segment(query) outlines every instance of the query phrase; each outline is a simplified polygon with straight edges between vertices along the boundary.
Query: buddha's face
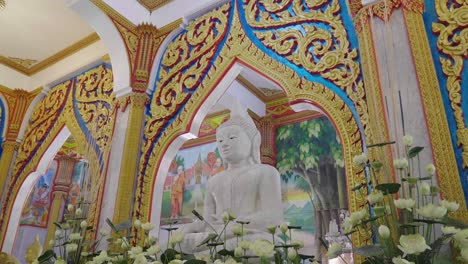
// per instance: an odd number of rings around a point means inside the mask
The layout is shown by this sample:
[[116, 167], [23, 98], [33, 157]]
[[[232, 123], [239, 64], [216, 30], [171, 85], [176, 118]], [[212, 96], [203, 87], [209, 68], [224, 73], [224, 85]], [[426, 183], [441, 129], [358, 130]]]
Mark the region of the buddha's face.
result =
[[216, 134], [217, 146], [221, 156], [223, 160], [231, 164], [239, 163], [243, 161], [247, 160], [250, 155], [251, 149], [251, 141], [246, 133], [241, 127], [234, 125], [228, 126], [218, 129]]

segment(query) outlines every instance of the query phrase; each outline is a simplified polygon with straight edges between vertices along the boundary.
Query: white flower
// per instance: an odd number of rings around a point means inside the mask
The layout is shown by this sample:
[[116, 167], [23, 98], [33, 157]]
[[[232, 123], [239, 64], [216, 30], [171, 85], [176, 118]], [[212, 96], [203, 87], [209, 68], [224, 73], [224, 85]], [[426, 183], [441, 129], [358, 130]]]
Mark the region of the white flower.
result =
[[406, 199], [401, 198], [397, 200], [394, 200], [395, 206], [400, 209], [405, 209], [411, 211], [415, 204], [415, 202], [412, 198]]
[[343, 226], [343, 230], [346, 234], [347, 233], [351, 232], [354, 226], [354, 224], [349, 217], [346, 217], [344, 220]]
[[112, 260], [108, 257], [107, 252], [108, 251], [103, 250], [99, 255], [93, 258], [93, 262], [96, 264], [99, 264], [104, 263], [109, 260]]
[[55, 245], [55, 240], [51, 239], [49, 242], [49, 247], [54, 247]]
[[234, 235], [239, 236], [243, 236], [244, 234], [243, 229], [241, 225], [235, 225], [231, 227], [231, 230]]
[[423, 195], [429, 195], [431, 194], [430, 185], [428, 183], [424, 182], [420, 185], [421, 193]]
[[274, 234], [276, 233], [277, 225], [270, 225], [266, 227], [268, 228], [267, 229], [270, 234]]
[[171, 235], [169, 243], [173, 245], [175, 245], [183, 241], [185, 236], [184, 232], [180, 231], [176, 231], [171, 234]]
[[55, 237], [58, 238], [61, 236], [62, 231], [60, 230], [56, 230], [55, 233]]
[[426, 173], [430, 176], [436, 175], [435, 174], [436, 169], [435, 167], [432, 163], [428, 163], [430, 164], [427, 164], [425, 170], [426, 168]]
[[408, 165], [408, 160], [404, 158], [400, 159], [395, 159], [394, 162], [394, 167], [398, 169], [403, 169], [408, 168], [409, 164]]
[[69, 235], [69, 239], [70, 241], [79, 240], [82, 238], [80, 233], [72, 233]]
[[149, 247], [146, 252], [149, 255], [155, 255], [161, 251], [161, 249], [159, 245], [154, 245], [150, 247]]
[[[216, 259], [213, 264], [224, 264], [224, 262], [219, 259]], [[169, 264], [171, 264], [170, 262]]]
[[101, 229], [99, 232], [101, 236], [106, 236], [110, 234], [109, 230], [105, 229]]
[[212, 260], [211, 259], [210, 255], [205, 254], [201, 254], [199, 255], [195, 255], [196, 259], [199, 260], [206, 261], [204, 262], [208, 263]]
[[245, 250], [248, 250], [250, 248], [251, 242], [246, 240], [243, 240], [239, 242], [238, 246]]
[[295, 247], [293, 248], [299, 249], [304, 247], [304, 242], [300, 240], [293, 240], [289, 243]]
[[260, 257], [273, 257], [274, 253], [275, 253], [273, 244], [265, 240], [255, 240], [250, 247], [250, 250], [256, 255]]
[[137, 255], [135, 258], [135, 262], [134, 260], [133, 264], [147, 264], [147, 260], [145, 256], [142, 254]]
[[462, 230], [457, 232], [453, 237], [456, 242], [461, 246], [459, 247], [468, 248], [468, 229], [464, 229]]
[[148, 222], [147, 223], [141, 224], [141, 228], [145, 231], [152, 231], [150, 230], [154, 229], [155, 226], [152, 224]]
[[459, 208], [459, 204], [455, 202], [453, 202], [446, 200], [442, 200], [440, 203], [440, 205], [447, 209], [448, 212], [453, 212], [458, 210]]
[[413, 254], [417, 255], [423, 252], [427, 249], [431, 249], [426, 243], [424, 237], [419, 234], [411, 234], [409, 235], [401, 235], [399, 240], [400, 244], [400, 245], [397, 246], [404, 254], [405, 257], [407, 254]]
[[378, 229], [378, 232], [380, 236], [384, 239], [386, 239], [390, 237], [390, 232], [389, 228], [385, 225], [380, 225]]
[[297, 251], [293, 248], [289, 248], [288, 251], [288, 257], [290, 260], [294, 260], [297, 256]]
[[372, 193], [368, 195], [367, 199], [371, 205], [378, 203], [382, 201], [383, 201], [384, 197], [382, 192], [373, 190], [375, 191], [370, 192]]
[[280, 225], [280, 229], [283, 234], [285, 234], [288, 230], [289, 229], [287, 224], [285, 223], [284, 223]]
[[66, 264], [66, 261], [60, 258], [56, 260], [55, 259], [54, 264]]
[[223, 263], [228, 264], [237, 264], [238, 262], [234, 259], [231, 257], [230, 257]]
[[329, 246], [327, 254], [326, 254], [329, 259], [335, 258], [341, 255], [342, 251], [342, 246], [338, 243], [334, 242]]
[[83, 251], [82, 253], [81, 251], [81, 256], [85, 257], [89, 256], [89, 253], [85, 251]]
[[75, 252], [77, 250], [78, 246], [77, 244], [73, 243], [69, 244], [67, 244], [66, 247], [66, 251], [70, 253], [71, 252]]
[[85, 220], [80, 223], [80, 227], [84, 229], [85, 228], [87, 227], [87, 223]]
[[392, 262], [395, 264], [414, 264], [414, 262], [411, 262], [401, 258], [401, 256], [396, 257], [392, 258]]
[[404, 145], [409, 146], [411, 146], [413, 142], [413, 137], [410, 135], [406, 135], [403, 137], [403, 141]]
[[143, 252], [143, 251], [142, 247], [138, 246], [134, 247], [133, 246], [129, 252], [128, 250], [129, 257], [132, 258], [137, 258], [135, 257]]
[[137, 228], [140, 228], [142, 224], [140, 220], [138, 219], [137, 218], [134, 222], [134, 226]]
[[243, 254], [243, 249], [240, 247], [236, 247], [238, 248], [235, 248], [234, 252], [234, 256], [237, 257], [241, 257]]
[[183, 261], [178, 259], [175, 259], [171, 261], [167, 264], [183, 264]]
[[463, 248], [460, 253], [460, 255], [461, 259], [462, 259], [467, 262], [468, 262], [468, 248]]
[[72, 204], [68, 204], [67, 208], [69, 212], [72, 212], [74, 210], [74, 206]]
[[40, 264], [38, 260], [36, 260], [38, 259], [34, 260], [31, 264]]
[[222, 214], [222, 218], [224, 223], [228, 223], [228, 222], [233, 220], [237, 218], [236, 217], [233, 213], [227, 211]]
[[319, 262], [315, 260], [316, 261], [314, 261], [310, 264], [321, 264]]
[[455, 234], [461, 230], [461, 229], [456, 228], [451, 226], [445, 226], [441, 228], [442, 233], [446, 235], [448, 235]]
[[81, 208], [77, 208], [76, 213], [75, 211], [76, 216], [81, 216], [82, 212], [82, 209]]
[[367, 215], [367, 210], [365, 209], [361, 209], [361, 210], [353, 212], [350, 216], [350, 219], [353, 224], [353, 226], [361, 222]]
[[353, 159], [353, 164], [356, 166], [361, 167], [365, 167], [368, 161], [368, 158], [366, 154], [364, 153], [362, 153], [362, 154], [354, 156]]
[[447, 209], [445, 207], [441, 206], [434, 206], [436, 205], [430, 203], [416, 210], [418, 212], [417, 213], [426, 218], [435, 219], [439, 219], [443, 217], [447, 213]]

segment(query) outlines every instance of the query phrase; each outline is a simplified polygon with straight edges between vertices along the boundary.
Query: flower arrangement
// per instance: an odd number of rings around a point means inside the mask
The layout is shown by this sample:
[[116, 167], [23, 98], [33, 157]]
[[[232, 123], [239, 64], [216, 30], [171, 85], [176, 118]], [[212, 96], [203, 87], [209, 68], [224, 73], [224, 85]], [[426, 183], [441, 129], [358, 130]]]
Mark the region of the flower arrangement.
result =
[[[344, 221], [343, 228], [344, 232], [347, 236], [364, 229], [373, 231], [375, 241], [374, 245], [354, 249], [354, 254], [363, 256], [366, 263], [422, 264], [435, 263], [452, 263], [450, 256], [443, 256], [439, 254], [442, 247], [450, 242], [454, 251], [459, 252], [458, 261], [468, 261], [468, 225], [464, 223], [449, 218], [448, 213], [458, 210], [459, 204], [453, 201], [442, 200], [436, 203], [440, 191], [432, 184], [436, 169], [433, 164], [427, 164], [425, 168], [425, 175], [421, 172], [419, 156], [424, 147], [412, 146], [414, 139], [410, 136], [405, 136], [402, 141], [405, 147], [404, 156], [394, 160], [393, 165], [399, 175], [400, 183], [379, 183], [375, 175], [385, 166], [379, 161], [370, 161], [365, 153], [353, 157], [353, 164], [369, 173], [368, 181], [353, 188], [353, 191], [358, 192], [367, 198], [367, 207], [353, 213]], [[325, 245], [328, 250], [328, 258], [339, 257], [341, 253], [341, 244]], [[396, 142], [389, 142], [368, 146], [368, 148], [385, 146]], [[441, 233], [434, 229], [441, 227]]]

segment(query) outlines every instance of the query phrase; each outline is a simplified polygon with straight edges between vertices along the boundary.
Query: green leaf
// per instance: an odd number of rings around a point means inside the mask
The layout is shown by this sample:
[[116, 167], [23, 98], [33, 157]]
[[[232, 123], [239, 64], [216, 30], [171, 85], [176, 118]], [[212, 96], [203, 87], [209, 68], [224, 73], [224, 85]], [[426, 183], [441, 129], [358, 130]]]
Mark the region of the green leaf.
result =
[[129, 220], [122, 222], [115, 226], [115, 227], [117, 230], [117, 232], [131, 228], [132, 224], [130, 220]]
[[62, 229], [62, 228], [61, 224], [57, 222], [54, 222], [52, 223], [60, 229]]
[[56, 256], [55, 255], [55, 254], [53, 250], [49, 250], [45, 251], [40, 257], [39, 255], [38, 262], [41, 263], [42, 263]]
[[468, 223], [462, 222], [462, 221], [450, 218], [447, 218], [446, 221], [446, 225], [451, 226], [462, 229], [464, 229], [468, 228]]
[[416, 146], [412, 148], [408, 151], [408, 158], [412, 158], [418, 155], [424, 148], [425, 147]]
[[371, 167], [376, 170], [380, 170], [381, 167], [382, 169], [383, 164], [382, 162], [376, 161], [371, 163]]
[[381, 191], [385, 194], [394, 194], [398, 192], [400, 188], [401, 185], [397, 183], [383, 183], [385, 184], [380, 184], [375, 187], [376, 189]]
[[106, 218], [106, 222], [111, 228], [114, 232], [118, 232], [118, 231], [115, 226], [109, 218]]
[[232, 250], [223, 249], [217, 252], [217, 253], [222, 256], [230, 256], [234, 257], [234, 251]]
[[196, 247], [199, 247], [207, 243], [211, 240], [217, 237], [218, 235], [214, 233], [210, 233], [207, 238], [206, 238]]
[[443, 221], [432, 220], [424, 219], [414, 219], [414, 222], [421, 222], [429, 224], [444, 224], [445, 226], [445, 222]]
[[355, 249], [354, 252], [355, 254], [363, 256], [368, 257], [382, 256], [384, 253], [383, 249], [378, 245], [367, 245], [369, 246], [365, 246]]
[[356, 191], [364, 187], [366, 185], [364, 184], [361, 184], [357, 185], [350, 190], [355, 191]]
[[191, 259], [184, 262], [186, 264], [206, 264], [206, 262], [202, 260], [195, 259]]
[[163, 263], [163, 264], [167, 264], [171, 261], [175, 259], [175, 256], [179, 253], [173, 249], [169, 248], [164, 251], [165, 252], [161, 254], [161, 258], [160, 258]]
[[377, 147], [381, 147], [387, 145], [396, 143], [394, 142], [396, 141], [392, 141], [388, 142], [384, 142], [380, 143], [372, 144], [365, 146], [368, 148]]

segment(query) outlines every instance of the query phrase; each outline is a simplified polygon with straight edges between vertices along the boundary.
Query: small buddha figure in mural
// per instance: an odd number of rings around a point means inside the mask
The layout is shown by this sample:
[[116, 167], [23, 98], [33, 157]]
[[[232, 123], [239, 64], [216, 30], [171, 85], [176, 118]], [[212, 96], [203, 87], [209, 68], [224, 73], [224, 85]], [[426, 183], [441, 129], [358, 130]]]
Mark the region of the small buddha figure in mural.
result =
[[[251, 222], [246, 226], [248, 239], [271, 239], [271, 235], [264, 232], [266, 226], [280, 224], [283, 220], [283, 214], [280, 183], [280, 174], [274, 167], [260, 163], [260, 133], [247, 112], [239, 107], [231, 110], [231, 118], [219, 126], [216, 132], [217, 146], [224, 163], [225, 170], [215, 175], [207, 181], [204, 202], [204, 219], [217, 229], [221, 229], [223, 225], [222, 214], [227, 211], [233, 213], [239, 220]], [[186, 234], [183, 244], [184, 252], [193, 252], [207, 250], [202, 247], [196, 247], [211, 231], [205, 222], [195, 222], [184, 226], [180, 229]], [[227, 234], [227, 246], [230, 250], [235, 247], [236, 241], [232, 234]]]
[[182, 211], [183, 196], [185, 187], [185, 172], [183, 166], [178, 166], [178, 170], [176, 178], [172, 185], [171, 190], [171, 218], [175, 218], [179, 217]]

